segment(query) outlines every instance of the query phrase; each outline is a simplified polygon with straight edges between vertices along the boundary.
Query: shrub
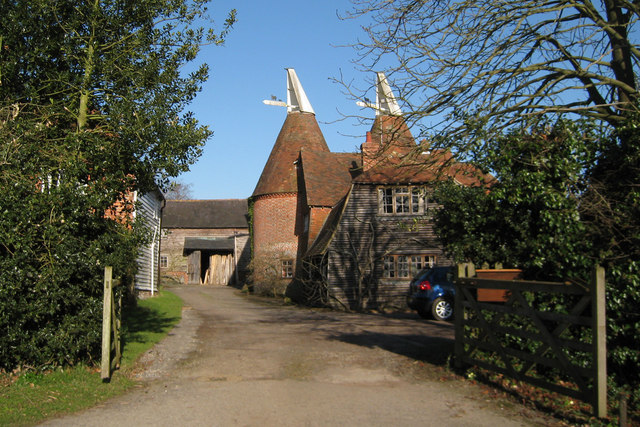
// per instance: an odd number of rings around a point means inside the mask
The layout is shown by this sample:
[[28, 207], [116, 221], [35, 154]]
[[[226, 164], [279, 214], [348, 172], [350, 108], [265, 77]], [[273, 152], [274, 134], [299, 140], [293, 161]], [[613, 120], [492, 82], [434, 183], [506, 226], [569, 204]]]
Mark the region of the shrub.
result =
[[251, 286], [253, 292], [257, 295], [275, 297], [284, 297], [288, 286], [292, 279], [290, 278], [282, 278], [281, 263], [282, 259], [290, 259], [285, 253], [274, 253], [267, 255], [260, 255], [254, 258], [249, 265], [247, 279]]
[[[10, 369], [23, 365], [41, 368], [96, 359], [100, 353], [102, 311], [103, 269], [104, 265], [113, 265], [115, 274], [126, 280], [135, 272], [136, 247], [142, 240], [142, 236], [132, 228], [108, 219], [101, 213], [87, 205], [86, 197], [79, 193], [77, 185], [62, 186], [47, 192], [36, 192], [32, 182], [0, 191], [0, 206], [7, 207], [0, 216], [0, 306], [0, 369]], [[119, 292], [126, 290], [128, 286], [120, 286]]]

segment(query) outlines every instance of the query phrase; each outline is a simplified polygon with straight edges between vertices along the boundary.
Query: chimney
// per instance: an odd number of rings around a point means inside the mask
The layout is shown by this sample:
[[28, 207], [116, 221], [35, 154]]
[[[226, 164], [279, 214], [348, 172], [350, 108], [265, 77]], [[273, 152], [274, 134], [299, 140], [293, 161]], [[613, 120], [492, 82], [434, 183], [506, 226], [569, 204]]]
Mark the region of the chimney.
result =
[[367, 171], [373, 167], [375, 163], [375, 158], [378, 152], [379, 148], [373, 141], [371, 132], [367, 130], [366, 135], [366, 141], [361, 145], [362, 159], [363, 171]]

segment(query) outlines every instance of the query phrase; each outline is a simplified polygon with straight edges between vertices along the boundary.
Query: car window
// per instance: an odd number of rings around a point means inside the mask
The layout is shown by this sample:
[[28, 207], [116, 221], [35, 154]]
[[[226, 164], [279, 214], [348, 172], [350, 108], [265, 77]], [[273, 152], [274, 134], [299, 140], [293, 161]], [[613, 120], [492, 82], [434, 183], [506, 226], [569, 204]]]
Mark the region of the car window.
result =
[[442, 282], [445, 278], [446, 274], [446, 270], [439, 268], [438, 269], [434, 269], [434, 273], [433, 275], [434, 281], [438, 282]]
[[421, 271], [416, 277], [416, 281], [420, 282], [425, 280], [429, 277], [431, 270], [423, 270], [425, 271]]
[[438, 283], [447, 282], [452, 282], [453, 278], [453, 274], [451, 268], [447, 267], [441, 267], [439, 268], [435, 268], [431, 270], [431, 280]]

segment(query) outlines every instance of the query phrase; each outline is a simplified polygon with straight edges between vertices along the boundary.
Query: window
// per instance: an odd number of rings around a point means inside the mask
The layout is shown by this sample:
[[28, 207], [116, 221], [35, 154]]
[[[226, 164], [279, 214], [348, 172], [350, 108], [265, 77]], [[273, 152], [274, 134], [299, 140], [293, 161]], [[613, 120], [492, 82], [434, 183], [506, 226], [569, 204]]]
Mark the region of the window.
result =
[[427, 205], [426, 188], [418, 186], [395, 186], [393, 187], [382, 187], [378, 189], [379, 209], [380, 214], [400, 215], [421, 214], [425, 212]]
[[436, 262], [436, 255], [390, 255], [384, 257], [383, 278], [411, 278], [420, 270], [427, 267], [433, 267]]
[[282, 270], [281, 277], [284, 278], [292, 278], [293, 276], [293, 260], [282, 260]]
[[394, 257], [390, 256], [386, 256], [384, 259], [384, 272], [383, 276], [386, 278], [395, 278], [396, 276], [395, 260]]
[[167, 268], [168, 266], [168, 257], [164, 255], [161, 255], [159, 260], [160, 268]]
[[402, 256], [398, 256], [396, 257], [396, 261], [398, 273], [398, 277], [409, 277], [410, 275], [410, 268], [409, 257], [404, 255]]

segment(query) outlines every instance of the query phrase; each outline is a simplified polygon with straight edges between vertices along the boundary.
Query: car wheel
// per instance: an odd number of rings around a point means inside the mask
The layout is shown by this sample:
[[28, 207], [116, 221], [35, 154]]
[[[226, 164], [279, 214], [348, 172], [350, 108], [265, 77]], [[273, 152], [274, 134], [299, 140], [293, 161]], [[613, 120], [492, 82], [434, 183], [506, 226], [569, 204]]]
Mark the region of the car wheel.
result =
[[441, 297], [437, 297], [434, 301], [432, 305], [431, 314], [435, 320], [450, 320], [453, 316], [453, 306], [448, 299]]

